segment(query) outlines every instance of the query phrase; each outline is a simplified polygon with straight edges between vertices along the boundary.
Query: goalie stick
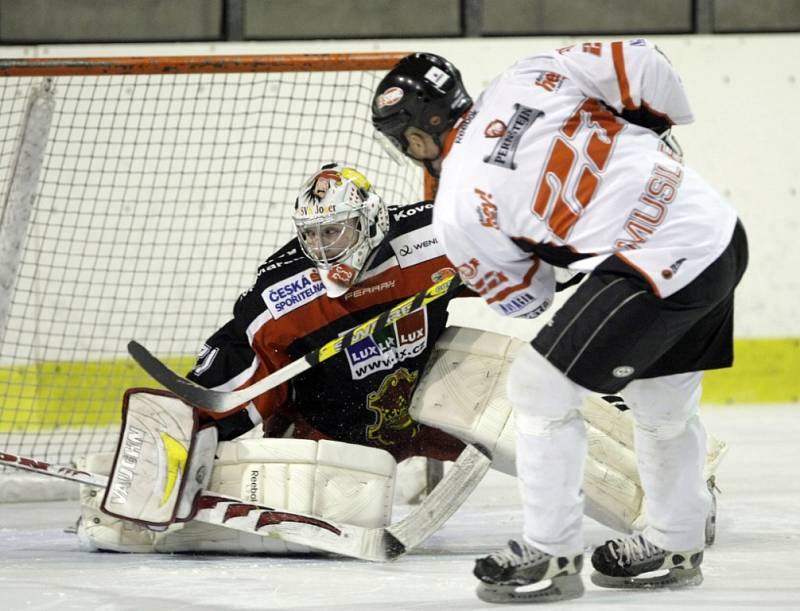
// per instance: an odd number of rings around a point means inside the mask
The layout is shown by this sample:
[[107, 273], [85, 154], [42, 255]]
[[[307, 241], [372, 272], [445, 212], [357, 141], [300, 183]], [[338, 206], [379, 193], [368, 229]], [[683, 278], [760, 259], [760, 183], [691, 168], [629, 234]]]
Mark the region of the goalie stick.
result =
[[133, 340], [128, 343], [128, 351], [135, 361], [152, 377], [166, 388], [188, 403], [210, 411], [223, 412], [246, 403], [256, 397], [284, 383], [303, 372], [332, 357], [351, 345], [368, 337], [433, 301], [456, 290], [460, 284], [459, 276], [454, 274], [436, 283], [427, 289], [401, 302], [379, 315], [351, 329], [344, 334], [328, 342], [321, 347], [281, 368], [252, 385], [239, 391], [225, 392], [207, 389], [175, 373], [149, 352], [144, 346]]
[[[286, 511], [255, 504], [205, 491], [198, 498], [195, 520], [264, 536], [278, 535], [286, 541], [337, 554], [377, 562], [391, 560], [405, 553], [425, 540], [443, 525], [446, 521], [463, 503], [482, 479], [489, 467], [491, 459], [484, 449], [474, 445], [467, 445], [446, 475], [424, 501], [400, 521], [383, 528], [368, 528], [345, 524], [309, 515]], [[55, 465], [39, 460], [18, 456], [0, 451], [0, 464], [105, 489], [108, 477], [60, 465]]]

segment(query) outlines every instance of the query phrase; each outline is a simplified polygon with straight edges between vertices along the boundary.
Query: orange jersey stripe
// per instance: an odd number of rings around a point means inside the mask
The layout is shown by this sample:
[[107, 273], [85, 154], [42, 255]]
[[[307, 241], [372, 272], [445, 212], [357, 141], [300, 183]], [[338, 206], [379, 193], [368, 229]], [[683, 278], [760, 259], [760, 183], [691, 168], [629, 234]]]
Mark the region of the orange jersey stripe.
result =
[[637, 108], [630, 97], [629, 85], [625, 68], [623, 49], [622, 42], [611, 42], [613, 63], [618, 82], [622, 103], [624, 107], [630, 110], [634, 110]]

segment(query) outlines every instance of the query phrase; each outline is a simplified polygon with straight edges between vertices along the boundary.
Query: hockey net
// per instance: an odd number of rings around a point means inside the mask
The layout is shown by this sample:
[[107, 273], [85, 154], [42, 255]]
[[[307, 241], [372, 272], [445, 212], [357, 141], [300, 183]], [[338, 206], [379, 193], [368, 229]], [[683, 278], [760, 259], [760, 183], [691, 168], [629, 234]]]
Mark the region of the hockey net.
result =
[[[388, 203], [411, 203], [423, 197], [423, 177], [419, 169], [394, 162], [373, 138], [369, 103], [377, 81], [403, 54], [322, 55], [0, 60], [0, 341], [0, 451], [66, 464], [81, 454], [114, 449], [122, 394], [127, 387], [155, 385], [127, 356], [126, 343], [135, 337], [179, 371], [188, 371], [204, 338], [228, 319], [238, 293], [252, 284], [259, 262], [294, 235], [289, 213], [302, 180], [326, 161], [343, 161], [362, 169]], [[38, 497], [28, 477], [21, 486], [8, 471], [0, 473], [0, 500]], [[50, 497], [61, 495], [51, 479], [44, 483]]]

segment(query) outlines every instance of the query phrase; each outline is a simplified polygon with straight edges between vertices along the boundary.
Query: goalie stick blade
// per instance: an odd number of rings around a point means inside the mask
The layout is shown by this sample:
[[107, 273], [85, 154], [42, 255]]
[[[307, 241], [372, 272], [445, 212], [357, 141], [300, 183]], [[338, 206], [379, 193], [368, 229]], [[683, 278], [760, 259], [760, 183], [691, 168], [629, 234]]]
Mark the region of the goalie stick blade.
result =
[[420, 544], [441, 528], [444, 524], [466, 500], [483, 478], [492, 463], [489, 451], [479, 445], [467, 445], [441, 481], [416, 509], [403, 519], [386, 528], [387, 535], [385, 543], [387, 556], [393, 558]]
[[65, 465], [54, 465], [42, 460], [19, 456], [1, 451], [0, 452], [0, 466], [7, 466], [18, 469], [29, 471], [43, 475], [71, 481], [96, 487], [105, 488], [109, 482], [106, 476], [94, 474]]
[[131, 356], [146, 372], [163, 386], [188, 403], [195, 406], [209, 411], [224, 412], [244, 404], [267, 391], [280, 385], [312, 366], [303, 358], [299, 359], [280, 369], [253, 385], [240, 391], [226, 392], [207, 389], [181, 376], [170, 369], [143, 346], [132, 339], [128, 344], [128, 351]]
[[127, 346], [130, 355], [152, 378], [187, 402], [201, 408], [213, 409], [215, 395], [223, 395], [226, 394], [203, 388], [171, 370], [142, 345], [132, 339]]

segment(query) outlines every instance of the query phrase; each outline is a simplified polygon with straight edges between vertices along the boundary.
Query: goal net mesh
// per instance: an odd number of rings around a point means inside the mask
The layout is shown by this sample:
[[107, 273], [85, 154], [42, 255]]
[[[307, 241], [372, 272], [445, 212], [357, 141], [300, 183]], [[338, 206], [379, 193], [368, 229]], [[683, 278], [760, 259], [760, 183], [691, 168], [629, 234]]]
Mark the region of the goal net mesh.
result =
[[[350, 70], [344, 64], [340, 70], [313, 71], [77, 76], [0, 77], [0, 239], [7, 254], [20, 244], [18, 261], [0, 275], [0, 391], [0, 450], [65, 464], [82, 454], [113, 449], [116, 442], [122, 393], [131, 386], [157, 386], [127, 357], [126, 342], [136, 338], [178, 371], [187, 372], [202, 341], [229, 318], [237, 295], [253, 283], [258, 264], [293, 236], [291, 208], [302, 181], [325, 162], [344, 161], [364, 171], [388, 204], [408, 204], [423, 198], [423, 177], [419, 169], [393, 162], [373, 137], [369, 101], [383, 70]], [[38, 89], [52, 95], [53, 113], [32, 202], [14, 201], [13, 182], [21, 180], [20, 135], [31, 91]], [[19, 211], [28, 205], [30, 215], [20, 235]]]

